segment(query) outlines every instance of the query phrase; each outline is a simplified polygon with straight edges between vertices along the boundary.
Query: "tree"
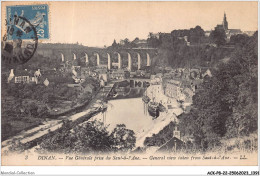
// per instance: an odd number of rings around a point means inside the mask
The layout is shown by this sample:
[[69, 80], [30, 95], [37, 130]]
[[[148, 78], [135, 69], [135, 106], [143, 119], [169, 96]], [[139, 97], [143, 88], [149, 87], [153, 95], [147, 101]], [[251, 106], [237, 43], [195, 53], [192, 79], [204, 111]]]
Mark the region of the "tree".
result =
[[114, 130], [112, 132], [110, 136], [111, 138], [112, 143], [112, 147], [116, 150], [123, 151], [125, 152], [130, 150], [134, 148], [136, 141], [136, 137], [134, 135], [134, 131], [132, 130], [126, 129], [126, 126], [123, 124], [118, 124]]
[[204, 31], [200, 26], [196, 26], [195, 28], [191, 28], [190, 30], [189, 37], [189, 41], [192, 43], [198, 43], [202, 42], [205, 36], [205, 32]]
[[134, 147], [136, 140], [135, 136], [133, 131], [125, 128], [125, 125], [120, 125], [116, 127], [110, 135], [105, 126], [101, 122], [97, 121], [88, 121], [84, 124], [75, 126], [72, 122], [64, 121], [61, 128], [54, 132], [50, 132], [42, 141], [37, 149], [40, 152], [44, 152], [48, 151], [48, 152], [71, 153], [103, 153], [123, 151], [129, 151]]
[[131, 42], [135, 42], [134, 43], [139, 41], [139, 38], [137, 37]]
[[33, 117], [37, 117], [38, 115], [38, 106], [34, 103], [31, 103], [27, 104], [27, 109], [29, 113], [29, 115]]
[[41, 153], [48, 152], [67, 153], [71, 152], [71, 151], [75, 145], [73, 144], [76, 142], [76, 138], [72, 137], [70, 131], [72, 124], [68, 121], [64, 121], [61, 123], [63, 123], [62, 127], [55, 132], [51, 132], [51, 130], [48, 134], [39, 145], [39, 146], [36, 150]]
[[244, 41], [245, 45], [238, 45], [229, 62], [219, 64], [214, 72], [213, 77], [205, 80], [201, 86], [201, 90], [197, 92], [193, 98], [193, 107], [189, 114], [183, 114], [179, 117], [181, 129], [184, 134], [193, 135], [195, 139], [195, 143], [199, 146], [205, 149], [206, 148], [213, 147], [220, 144], [218, 140], [226, 136], [226, 138], [243, 136], [255, 132], [257, 129], [257, 76], [257, 33], [247, 41]]
[[257, 110], [258, 104], [258, 92], [257, 88], [258, 80], [257, 74], [258, 68], [257, 69], [258, 55], [258, 35], [257, 31], [254, 35], [247, 40], [242, 42], [246, 44], [237, 46], [237, 50], [235, 54], [231, 64], [235, 66], [235, 64], [239, 66], [239, 71], [234, 77], [239, 83], [238, 91], [237, 96], [237, 101], [234, 103], [232, 116], [228, 119], [228, 123], [226, 124], [228, 131], [227, 135], [231, 137], [236, 136], [240, 136], [247, 135], [257, 130], [257, 120], [258, 114]]
[[111, 141], [107, 130], [101, 122], [97, 121], [91, 121], [86, 123], [81, 126], [79, 125], [74, 128], [73, 129], [73, 133], [71, 133], [72, 138], [76, 139], [75, 145], [76, 146], [72, 147], [72, 151], [76, 152], [85, 153], [99, 153], [110, 152], [112, 151], [111, 146]]
[[149, 35], [147, 39], [147, 43], [149, 47], [156, 48], [158, 48], [160, 45], [160, 41], [156, 36], [151, 33], [149, 33]]
[[130, 42], [128, 38], [126, 38], [123, 40], [125, 45], [128, 45]]
[[213, 43], [217, 44], [217, 46], [225, 45], [226, 41], [226, 37], [225, 30], [223, 29], [214, 28], [216, 29], [214, 30], [210, 33], [210, 38]]
[[242, 45], [240, 46], [245, 45], [249, 38], [250, 37], [245, 34], [238, 34], [236, 35], [232, 35], [230, 38], [230, 42], [228, 43], [235, 45]]

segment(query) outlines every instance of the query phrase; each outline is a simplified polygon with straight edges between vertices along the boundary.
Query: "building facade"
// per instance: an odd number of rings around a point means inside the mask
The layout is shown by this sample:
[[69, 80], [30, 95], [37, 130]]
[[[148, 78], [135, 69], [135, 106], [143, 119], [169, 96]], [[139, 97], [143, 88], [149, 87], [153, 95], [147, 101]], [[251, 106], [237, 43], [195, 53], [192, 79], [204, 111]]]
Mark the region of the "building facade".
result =
[[174, 98], [178, 100], [181, 98], [181, 82], [177, 80], [171, 80], [167, 81], [165, 89], [165, 95], [171, 98]]

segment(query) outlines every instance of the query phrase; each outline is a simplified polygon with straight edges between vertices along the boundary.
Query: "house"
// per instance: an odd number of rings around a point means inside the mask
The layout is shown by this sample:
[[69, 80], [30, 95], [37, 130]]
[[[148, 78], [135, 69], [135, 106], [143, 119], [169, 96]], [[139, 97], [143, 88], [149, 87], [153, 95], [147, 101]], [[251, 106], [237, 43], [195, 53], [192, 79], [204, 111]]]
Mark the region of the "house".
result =
[[11, 68], [10, 73], [8, 77], [8, 82], [9, 84], [11, 80], [15, 77], [14, 72], [13, 68], [12, 70]]
[[193, 90], [190, 88], [185, 88], [182, 93], [183, 93], [184, 97], [182, 105], [184, 110], [187, 111], [190, 107], [192, 104], [192, 98], [194, 94]]
[[99, 80], [103, 79], [103, 80], [106, 84], [108, 81], [108, 77], [107, 73], [102, 73], [100, 74], [99, 75]]
[[181, 96], [181, 81], [177, 80], [168, 80], [166, 83], [165, 91], [165, 95], [171, 98], [175, 98], [175, 99], [179, 100]]
[[106, 74], [107, 73], [107, 69], [101, 68], [97, 68], [93, 71], [96, 72], [98, 74]]
[[193, 91], [195, 92], [200, 86], [203, 82], [203, 79], [193, 79], [195, 80], [191, 80], [191, 86]]
[[136, 73], [136, 77], [139, 77], [144, 78], [146, 74], [146, 71], [144, 70], [137, 70]]
[[256, 31], [243, 31], [243, 33], [249, 36], [253, 36]]
[[186, 98], [192, 98], [192, 97], [194, 94], [193, 90], [190, 88], [186, 88], [188, 87], [184, 88], [183, 92], [184, 92]]
[[15, 76], [15, 83], [30, 83], [30, 77], [28, 76]]
[[124, 70], [113, 70], [110, 74], [110, 78], [113, 79], [124, 79], [125, 78], [125, 74]]
[[46, 87], [47, 86], [49, 85], [49, 80], [46, 78], [43, 83]]
[[68, 87], [72, 88], [77, 87], [81, 87], [81, 84], [67, 84]]
[[157, 72], [156, 77], [161, 78], [163, 77], [163, 73], [158, 73]]
[[182, 148], [185, 144], [181, 139], [180, 131], [179, 131], [176, 126], [173, 132], [173, 137], [159, 148], [157, 151], [158, 152], [170, 152], [174, 151], [176, 152], [177, 150], [182, 149]]
[[95, 86], [94, 86], [91, 84], [85, 81], [86, 82], [82, 82], [81, 85], [84, 90], [82, 91], [93, 93], [95, 90], [96, 89]]
[[193, 79], [199, 79], [200, 77], [200, 70], [198, 69], [193, 68], [191, 69], [190, 70], [190, 78]]
[[211, 35], [209, 34], [213, 31], [205, 31], [205, 36], [208, 37]]
[[209, 68], [201, 68], [201, 77], [203, 78], [208, 77], [212, 77], [212, 74]]
[[180, 72], [176, 69], [174, 69], [169, 72], [164, 74], [163, 77], [166, 78], [180, 78], [182, 74], [182, 72]]
[[96, 77], [98, 75], [97, 72], [93, 71], [88, 71], [88, 75], [92, 77]]
[[104, 87], [105, 86], [105, 82], [101, 77], [100, 82], [100, 87]]
[[172, 67], [165, 67], [165, 70], [168, 74], [171, 70], [172, 72]]
[[156, 75], [152, 74], [150, 77], [150, 79], [155, 79]]
[[84, 87], [83, 91], [86, 92], [88, 92], [92, 94], [94, 92], [95, 88], [92, 84], [88, 84]]
[[72, 67], [76, 72], [80, 72], [81, 66], [72, 66]]
[[136, 72], [130, 72], [130, 78], [132, 78], [136, 77], [137, 73], [136, 75]]
[[162, 78], [157, 76], [154, 76], [152, 80], [151, 78], [151, 81], [150, 81], [152, 85], [160, 85], [162, 81]]
[[40, 69], [39, 68], [36, 72], [35, 70], [34, 76], [36, 77], [40, 77], [41, 75]]
[[[43, 70], [40, 77], [39, 76], [38, 82], [39, 84], [43, 84], [43, 82], [47, 79], [48, 79], [50, 84], [71, 84], [75, 83], [75, 80], [71, 77], [73, 76], [69, 76], [62, 74], [59, 73], [61, 72], [53, 69], [49, 69], [51, 70]], [[73, 74], [71, 73], [70, 73], [71, 75]]]
[[88, 92], [92, 94], [95, 88], [94, 87], [92, 84], [85, 84], [87, 85], [83, 84], [67, 84], [67, 86], [71, 88], [75, 88], [76, 90], [84, 93]]
[[[38, 75], [33, 74], [33, 72], [31, 71], [26, 70], [28, 69], [22, 70], [16, 70], [16, 72], [14, 75], [14, 71], [15, 70], [11, 69], [8, 79], [8, 83], [14, 83], [18, 84], [21, 83], [26, 84], [33, 83], [38, 84], [38, 79], [41, 75], [40, 74]], [[37, 74], [37, 71], [36, 72]]]
[[163, 76], [164, 79], [171, 79], [172, 78], [172, 74], [168, 73], [165, 73]]
[[98, 72], [99, 71], [105, 71], [109, 68], [108, 67], [107, 65], [100, 65], [96, 66], [96, 69], [94, 69]]
[[138, 48], [147, 48], [148, 47], [147, 40], [143, 39], [136, 38], [136, 39], [132, 41], [136, 46]]
[[125, 92], [125, 87], [116, 87], [114, 90], [119, 94], [124, 94]]
[[147, 88], [147, 95], [150, 97], [159, 97], [163, 92], [162, 86], [158, 84], [159, 85], [152, 85]]
[[182, 72], [182, 78], [185, 79], [189, 79], [190, 77], [190, 69], [189, 68], [185, 68]]
[[185, 41], [186, 45], [189, 46], [190, 46], [190, 42], [188, 40], [188, 36], [185, 36], [181, 37], [176, 37], [179, 39]]

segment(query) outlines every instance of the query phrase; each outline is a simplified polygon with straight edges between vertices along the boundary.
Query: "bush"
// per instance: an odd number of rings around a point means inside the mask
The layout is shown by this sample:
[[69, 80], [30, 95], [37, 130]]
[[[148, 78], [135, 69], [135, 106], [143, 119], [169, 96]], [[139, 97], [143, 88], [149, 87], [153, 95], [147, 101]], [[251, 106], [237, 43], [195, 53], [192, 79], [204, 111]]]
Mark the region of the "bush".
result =
[[110, 135], [106, 128], [101, 122], [97, 121], [89, 121], [81, 125], [74, 126], [71, 122], [64, 121], [62, 127], [58, 130], [54, 132], [50, 132], [42, 141], [37, 149], [40, 152], [47, 152], [70, 153], [100, 153], [117, 152], [121, 151], [125, 152], [131, 150], [135, 145], [136, 139], [133, 131], [125, 128], [125, 125], [117, 125], [117, 126]]

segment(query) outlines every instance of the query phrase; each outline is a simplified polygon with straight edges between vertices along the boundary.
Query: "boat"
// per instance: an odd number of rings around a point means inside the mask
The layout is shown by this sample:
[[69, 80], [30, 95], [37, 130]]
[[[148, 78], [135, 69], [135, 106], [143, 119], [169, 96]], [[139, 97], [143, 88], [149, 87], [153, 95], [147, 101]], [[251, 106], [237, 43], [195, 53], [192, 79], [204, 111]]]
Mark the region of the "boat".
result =
[[118, 95], [118, 93], [115, 93], [113, 96], [113, 98], [116, 98]]
[[150, 99], [146, 94], [145, 96], [143, 96], [142, 100], [146, 103], [147, 103], [151, 100]]
[[164, 106], [160, 103], [159, 103], [158, 107], [160, 112], [162, 112], [166, 111], [166, 107]]
[[159, 115], [159, 103], [155, 102], [150, 102], [148, 105], [148, 111], [151, 116], [155, 118], [157, 118]]
[[106, 106], [108, 105], [102, 104], [102, 107], [101, 105], [100, 109], [102, 112], [106, 112], [108, 107]]

